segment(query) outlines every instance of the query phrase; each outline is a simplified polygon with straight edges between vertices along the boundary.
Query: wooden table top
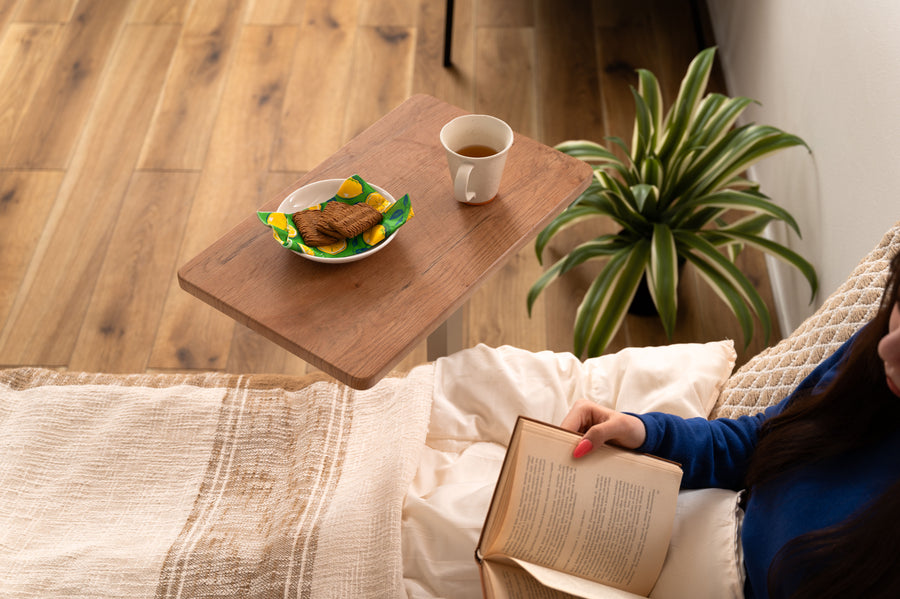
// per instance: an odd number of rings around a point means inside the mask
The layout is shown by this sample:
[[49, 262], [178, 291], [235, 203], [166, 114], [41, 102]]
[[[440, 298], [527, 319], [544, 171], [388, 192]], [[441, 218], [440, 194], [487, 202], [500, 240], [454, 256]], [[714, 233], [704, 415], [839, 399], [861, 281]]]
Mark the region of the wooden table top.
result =
[[466, 301], [478, 285], [503, 265], [506, 259], [528, 242], [587, 187], [593, 174], [589, 165], [516, 133], [497, 198], [485, 206], [469, 206], [456, 202], [439, 132], [445, 122], [467, 112], [425, 94], [411, 97], [259, 209], [273, 212], [288, 194], [303, 185], [320, 179], [343, 178], [356, 174], [399, 197], [410, 195], [414, 216], [400, 228], [391, 244], [372, 256], [355, 262], [333, 265], [310, 261], [280, 246], [254, 213], [180, 269], [177, 275], [182, 288], [349, 386], [359, 389], [370, 388]]

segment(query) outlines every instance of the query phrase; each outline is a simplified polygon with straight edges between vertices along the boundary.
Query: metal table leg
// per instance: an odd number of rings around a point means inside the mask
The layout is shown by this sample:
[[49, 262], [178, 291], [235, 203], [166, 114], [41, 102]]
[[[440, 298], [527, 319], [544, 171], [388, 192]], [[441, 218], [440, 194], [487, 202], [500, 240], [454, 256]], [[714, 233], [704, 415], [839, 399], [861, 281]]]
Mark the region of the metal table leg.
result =
[[443, 66], [448, 67], [452, 66], [451, 48], [452, 44], [452, 34], [454, 15], [454, 0], [446, 0], [445, 30], [444, 45]]

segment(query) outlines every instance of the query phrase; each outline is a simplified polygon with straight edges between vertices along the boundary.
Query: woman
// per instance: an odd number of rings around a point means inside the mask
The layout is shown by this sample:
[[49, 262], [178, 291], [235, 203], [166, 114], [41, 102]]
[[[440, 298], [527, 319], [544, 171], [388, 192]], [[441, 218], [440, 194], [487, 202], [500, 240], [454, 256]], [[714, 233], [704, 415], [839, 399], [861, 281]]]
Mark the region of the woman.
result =
[[878, 315], [810, 374], [787, 399], [760, 414], [732, 419], [684, 419], [660, 413], [637, 415], [617, 413], [581, 399], [561, 423], [563, 427], [583, 434], [572, 455], [580, 459], [594, 447], [607, 442], [680, 461], [685, 471], [683, 488], [717, 487], [748, 490], [742, 536], [746, 574], [745, 597], [900, 597], [900, 254], [892, 259], [889, 277]]

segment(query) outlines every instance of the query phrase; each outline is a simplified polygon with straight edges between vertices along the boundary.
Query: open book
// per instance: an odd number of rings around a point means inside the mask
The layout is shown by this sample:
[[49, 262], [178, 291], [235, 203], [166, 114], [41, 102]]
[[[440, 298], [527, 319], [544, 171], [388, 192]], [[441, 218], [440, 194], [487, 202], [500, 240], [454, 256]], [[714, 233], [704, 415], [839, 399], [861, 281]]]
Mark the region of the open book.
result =
[[518, 418], [476, 551], [485, 598], [611, 597], [616, 598], [647, 597], [661, 571], [671, 536], [682, 470], [677, 464], [656, 457], [607, 446], [596, 447], [590, 454], [575, 461], [571, 454], [581, 435], [525, 417]]

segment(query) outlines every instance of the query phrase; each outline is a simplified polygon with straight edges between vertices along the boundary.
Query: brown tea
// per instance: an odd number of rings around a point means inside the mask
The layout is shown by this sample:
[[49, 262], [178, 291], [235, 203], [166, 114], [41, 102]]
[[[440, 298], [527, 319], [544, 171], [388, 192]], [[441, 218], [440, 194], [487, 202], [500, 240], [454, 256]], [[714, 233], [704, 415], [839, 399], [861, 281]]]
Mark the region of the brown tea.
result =
[[475, 144], [476, 145], [469, 145], [457, 150], [457, 153], [464, 156], [473, 158], [488, 157], [497, 154], [497, 151], [488, 146]]

